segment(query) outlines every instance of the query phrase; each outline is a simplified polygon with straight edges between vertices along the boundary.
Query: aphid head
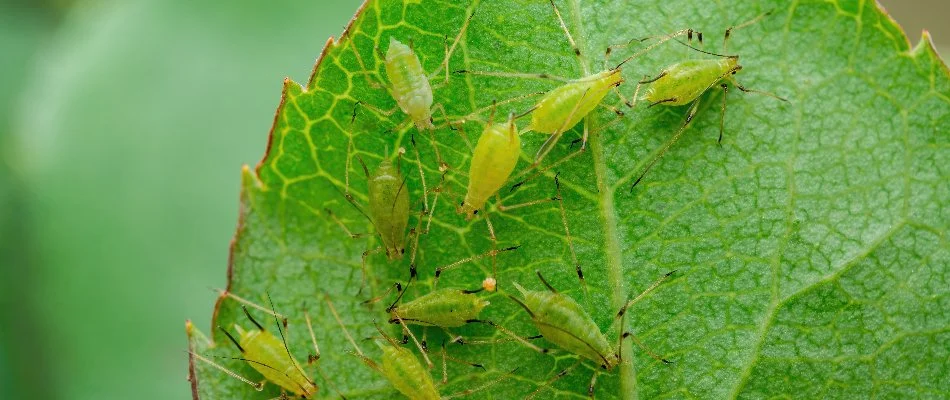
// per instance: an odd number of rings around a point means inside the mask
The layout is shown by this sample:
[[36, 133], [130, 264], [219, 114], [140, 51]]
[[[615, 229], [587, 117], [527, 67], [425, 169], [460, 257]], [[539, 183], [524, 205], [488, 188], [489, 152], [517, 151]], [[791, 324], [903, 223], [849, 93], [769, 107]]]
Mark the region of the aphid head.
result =
[[397, 57], [405, 55], [412, 55], [412, 49], [408, 46], [400, 42], [393, 37], [390, 37], [390, 41], [388, 49], [386, 55], [386, 60], [391, 60]]

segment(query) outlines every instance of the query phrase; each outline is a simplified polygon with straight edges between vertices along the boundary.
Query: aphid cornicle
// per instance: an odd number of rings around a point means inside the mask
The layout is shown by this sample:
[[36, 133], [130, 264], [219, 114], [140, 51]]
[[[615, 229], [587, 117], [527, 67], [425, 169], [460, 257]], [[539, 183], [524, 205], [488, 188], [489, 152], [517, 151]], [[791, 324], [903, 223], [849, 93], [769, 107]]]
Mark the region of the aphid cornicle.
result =
[[[541, 273], [536, 271], [538, 278], [549, 291], [535, 291], [526, 289], [515, 283], [516, 288], [522, 295], [521, 299], [508, 295], [511, 299], [520, 305], [529, 315], [534, 324], [545, 339], [561, 348], [581, 357], [578, 363], [585, 359], [592, 361], [608, 372], [623, 362], [622, 356], [623, 340], [628, 337], [633, 337], [632, 333], [624, 331], [623, 322], [627, 309], [670, 277], [675, 271], [666, 274], [637, 296], [628, 301], [616, 315], [614, 323], [620, 323], [617, 344], [613, 346], [589, 314], [572, 298], [559, 292], [545, 280]], [[644, 347], [635, 337], [635, 342], [653, 358], [666, 363], [670, 363]], [[589, 395], [593, 396], [597, 373], [596, 369], [588, 389]], [[539, 391], [555, 380], [566, 374], [567, 369], [558, 374], [544, 386], [540, 387]]]
[[[640, 86], [646, 84], [650, 85], [642, 98], [649, 102], [649, 107], [660, 105], [675, 106], [690, 105], [684, 122], [678, 130], [645, 167], [631, 187], [635, 187], [653, 166], [681, 136], [696, 114], [702, 95], [718, 84], [723, 89], [720, 124], [719, 144], [722, 140], [726, 108], [726, 95], [728, 91], [727, 81], [743, 92], [762, 94], [786, 102], [787, 100], [772, 93], [745, 88], [733, 76], [744, 68], [739, 63], [739, 55], [722, 55], [698, 49], [684, 43], [682, 44], [698, 52], [718, 57], [717, 59], [688, 60], [670, 65], [654, 78], [639, 81], [635, 93], [639, 92]], [[724, 49], [732, 31], [755, 23], [771, 13], [765, 13], [745, 23], [727, 29], [723, 43]], [[634, 103], [638, 100], [635, 94]]]

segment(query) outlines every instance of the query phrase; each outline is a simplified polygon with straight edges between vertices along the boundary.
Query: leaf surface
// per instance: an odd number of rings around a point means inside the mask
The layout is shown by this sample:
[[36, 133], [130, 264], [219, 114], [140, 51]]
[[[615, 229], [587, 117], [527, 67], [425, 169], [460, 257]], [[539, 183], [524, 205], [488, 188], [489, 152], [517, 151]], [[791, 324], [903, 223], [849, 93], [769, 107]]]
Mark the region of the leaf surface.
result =
[[[325, 211], [329, 209], [356, 232], [372, 232], [372, 225], [344, 200], [349, 165], [349, 190], [365, 205], [365, 179], [355, 157], [360, 156], [371, 168], [405, 148], [402, 166], [416, 211], [424, 194], [417, 165], [423, 166], [433, 218], [428, 234], [420, 235], [417, 260], [420, 279], [405, 297], [411, 299], [432, 290], [434, 269], [491, 250], [485, 215], [490, 219], [500, 247], [520, 248], [445, 271], [438, 287], [476, 288], [496, 267], [500, 289], [483, 315], [526, 337], [538, 333], [525, 312], [503, 294], [516, 294], [513, 284], [542, 289], [533, 271], [542, 271], [555, 288], [578, 300], [612, 341], [619, 333], [610, 327], [620, 306], [670, 270], [674, 277], [631, 308], [625, 328], [651, 349], [674, 362], [663, 366], [626, 341], [623, 365], [596, 378], [598, 398], [939, 397], [948, 391], [950, 335], [950, 243], [946, 233], [950, 220], [950, 78], [926, 37], [913, 49], [898, 26], [872, 2], [727, 2], [563, 1], [557, 3], [582, 55], [576, 57], [549, 4], [539, 1], [489, 1], [463, 5], [425, 0], [416, 2], [368, 1], [338, 41], [330, 41], [306, 86], [286, 81], [266, 155], [257, 168], [243, 170], [242, 211], [229, 269], [230, 291], [264, 305], [269, 292], [278, 311], [289, 316], [289, 347], [299, 360], [312, 350], [302, 312], [310, 311], [322, 355], [321, 376], [311, 368], [323, 396], [334, 396], [333, 386], [349, 398], [396, 396], [391, 386], [356, 358], [322, 299], [328, 293], [356, 339], [374, 336], [373, 322], [386, 323], [383, 301], [370, 308], [359, 304], [360, 253], [378, 247], [378, 239], [350, 239]], [[439, 71], [446, 49], [472, 11], [475, 15], [450, 59], [449, 70], [532, 72], [574, 78], [602, 70], [606, 46], [689, 27], [705, 32], [705, 51], [740, 54], [744, 69], [736, 77], [744, 86], [785, 96], [790, 102], [729, 90], [723, 146], [717, 146], [722, 90], [708, 92], [686, 134], [632, 192], [630, 187], [640, 170], [682, 124], [687, 107], [648, 107], [642, 102], [615, 124], [613, 111], [601, 107], [568, 133], [544, 162], [548, 164], [572, 152], [569, 143], [587, 129], [591, 134], [588, 150], [513, 191], [503, 187], [501, 201], [508, 205], [556, 197], [555, 174], [559, 173], [565, 215], [588, 288], [579, 285], [558, 201], [501, 211], [493, 199], [480, 218], [468, 221], [453, 211], [467, 185], [468, 160], [481, 123], [469, 120], [460, 130], [436, 129], [435, 142], [450, 168], [441, 181], [430, 136], [417, 133], [401, 112], [379, 113], [396, 106], [386, 89], [381, 55], [392, 36], [413, 46], [427, 72]], [[485, 365], [487, 372], [451, 364], [443, 395], [478, 386], [516, 368], [512, 376], [472, 397], [522, 398], [577, 360], [568, 352], [540, 355], [514, 342], [449, 346], [449, 355]], [[528, 109], [537, 97], [508, 102], [504, 100], [558, 86], [549, 80], [452, 74], [446, 84], [442, 72], [433, 77], [436, 101], [453, 121], [485, 108], [498, 99], [496, 118]], [[711, 57], [671, 42], [624, 65], [622, 93], [631, 97], [636, 81], [680, 60]], [[271, 398], [280, 392], [272, 386], [262, 394], [206, 365], [198, 363], [196, 392], [202, 398]], [[367, 259], [372, 294], [408, 278], [409, 256], [393, 263], [378, 253]], [[585, 361], [541, 394], [584, 398], [596, 365]], [[223, 300], [216, 306], [215, 324], [249, 326], [235, 301]], [[545, 137], [531, 133], [523, 135], [523, 155], [515, 174], [525, 170]], [[212, 350], [201, 339], [194, 342], [202, 353], [236, 356], [236, 350], [216, 331]], [[733, 33], [726, 51], [720, 40], [725, 29], [771, 10], [773, 15]], [[467, 326], [453, 331], [472, 338], [505, 337], [488, 326]], [[220, 361], [253, 380], [260, 376], [239, 361]], [[437, 328], [424, 332], [433, 351], [444, 336]], [[615, 50], [610, 67], [639, 47]], [[380, 355], [370, 341], [358, 342], [373, 359]], [[361, 108], [350, 123], [357, 100], [379, 109]], [[624, 107], [614, 93], [604, 103]], [[434, 186], [444, 188], [435, 202]]]

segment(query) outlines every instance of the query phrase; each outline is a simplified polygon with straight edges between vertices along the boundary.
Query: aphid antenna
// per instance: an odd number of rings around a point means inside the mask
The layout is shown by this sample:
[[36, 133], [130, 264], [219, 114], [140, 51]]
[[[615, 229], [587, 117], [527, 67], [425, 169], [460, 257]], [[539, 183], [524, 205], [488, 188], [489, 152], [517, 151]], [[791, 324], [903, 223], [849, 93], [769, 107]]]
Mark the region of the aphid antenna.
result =
[[680, 30], [661, 37], [659, 39], [657, 42], [652, 44], [628, 57], [619, 63], [612, 69], [616, 70], [620, 68], [627, 62], [648, 52], [664, 43], [669, 40], [683, 35], [691, 35], [694, 31], [691, 29], [682, 29]]
[[556, 294], [559, 293], [553, 286], [549, 284], [549, 283], [543, 276], [540, 272], [539, 270], [535, 270], [536, 274], [539, 279], [545, 287], [551, 291], [551, 292]]
[[676, 42], [693, 50], [701, 53], [722, 58], [739, 59], [739, 55], [726, 55], [712, 52], [700, 49], [682, 41], [678, 39], [671, 39]]
[[217, 292], [221, 296], [230, 298], [238, 302], [243, 305], [248, 306], [263, 312], [274, 316], [282, 320], [286, 323], [287, 317], [280, 313], [276, 313], [270, 309], [266, 308], [255, 303], [249, 300], [245, 299], [230, 292], [226, 290], [208, 287], [213, 291]]
[[254, 382], [227, 368], [197, 353], [192, 351], [187, 351], [191, 356], [225, 373], [230, 376], [239, 380], [247, 384], [253, 388], [258, 391], [262, 391], [264, 387], [264, 382]]
[[[298, 363], [297, 363], [290, 352], [288, 344], [286, 338], [284, 334], [284, 330], [281, 326], [280, 322], [275, 315], [275, 322], [288, 359], [291, 364], [294, 365], [298, 372], [310, 383], [315, 385], [315, 384], [302, 369]], [[276, 310], [272, 299], [269, 292], [265, 292], [272, 310], [273, 310], [276, 315]], [[284, 320], [285, 326], [286, 328], [286, 320]], [[247, 312], [246, 308], [244, 312]], [[250, 317], [249, 313], [247, 317]]]

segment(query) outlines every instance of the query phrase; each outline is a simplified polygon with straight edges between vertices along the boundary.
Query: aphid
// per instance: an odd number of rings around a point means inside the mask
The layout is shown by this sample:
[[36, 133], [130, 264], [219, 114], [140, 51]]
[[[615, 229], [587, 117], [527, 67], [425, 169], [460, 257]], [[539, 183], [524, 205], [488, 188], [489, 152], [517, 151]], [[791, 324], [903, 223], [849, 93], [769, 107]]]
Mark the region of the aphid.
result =
[[[482, 390], [499, 382], [515, 371], [510, 372], [495, 380], [477, 388], [469, 389], [447, 396], [441, 396], [433, 379], [428, 370], [411, 351], [402, 347], [393, 339], [384, 333], [377, 324], [376, 329], [386, 343], [375, 342], [382, 352], [382, 362], [378, 363], [366, 356], [346, 328], [330, 299], [325, 297], [331, 312], [359, 357], [366, 365], [380, 373], [395, 389], [408, 398], [430, 400], [445, 399], [463, 396]], [[444, 360], [450, 360], [471, 366], [484, 369], [483, 365], [466, 362], [447, 356], [443, 345], [442, 354]], [[447, 381], [446, 367], [443, 362], [443, 384]]]
[[511, 115], [506, 123], [494, 123], [489, 121], [478, 140], [474, 150], [469, 169], [469, 182], [465, 197], [456, 211], [465, 215], [468, 220], [474, 217], [491, 196], [495, 195], [508, 179], [515, 167], [521, 152], [521, 141], [515, 121], [515, 116]]
[[[553, 0], [549, 0], [550, 4], [566, 37], [582, 66], [584, 77], [573, 79], [568, 79], [548, 74], [535, 74], [473, 71], [463, 70], [455, 72], [493, 76], [538, 79], [547, 79], [561, 82], [562, 85], [546, 93], [542, 97], [529, 111], [532, 115], [531, 122], [523, 131], [533, 131], [550, 135], [536, 153], [531, 168], [537, 167], [567, 130], [571, 129], [597, 107], [602, 105], [603, 100], [612, 89], [624, 103], [630, 106], [630, 102], [616, 88], [624, 82], [621, 67], [628, 61], [652, 49], [666, 41], [687, 34], [691, 39], [694, 31], [690, 29], [684, 29], [662, 37], [659, 41], [636, 53], [614, 67], [609, 69], [605, 56], [604, 70], [596, 73], [591, 73], [581, 56], [581, 52]], [[586, 145], [590, 133], [585, 126], [580, 149], [556, 162], [548, 168], [558, 165], [586, 150]], [[603, 106], [617, 113], [618, 118], [601, 126], [599, 131], [611, 125], [624, 115], [622, 111], [613, 107]], [[612, 49], [622, 46], [611, 46], [607, 51], [608, 56]], [[524, 181], [515, 185], [520, 186]]]
[[[392, 115], [398, 109], [405, 113], [420, 132], [428, 131], [441, 171], [448, 169], [448, 165], [442, 158], [434, 136], [433, 112], [437, 110], [445, 115], [444, 107], [440, 104], [433, 105], [434, 99], [432, 86], [430, 80], [445, 70], [445, 79], [442, 84], [449, 82], [448, 67], [449, 61], [474, 15], [474, 11], [466, 19], [451, 46], [446, 43], [445, 57], [437, 69], [427, 76], [418, 56], [412, 48], [391, 36], [387, 51], [383, 58], [384, 69], [389, 85], [385, 87], [397, 104], [396, 108], [389, 110], [383, 110], [358, 101], [357, 106], [363, 105], [379, 113], [387, 116]], [[353, 47], [354, 53], [361, 67], [365, 72], [366, 68], [359, 52]], [[372, 82], [368, 82], [372, 85], [377, 86]]]
[[[733, 76], [743, 68], [739, 63], [739, 55], [724, 55], [704, 51], [683, 43], [684, 45], [702, 53], [718, 57], [714, 59], [688, 60], [668, 66], [654, 78], [640, 81], [637, 86], [637, 93], [641, 85], [646, 84], [651, 85], [642, 99], [649, 102], [649, 108], [658, 105], [678, 106], [690, 104], [684, 123], [647, 165], [631, 187], [635, 187], [652, 167], [681, 136], [696, 114], [702, 95], [718, 84], [723, 90], [721, 113], [719, 143], [721, 144], [723, 133], [726, 107], [727, 81], [743, 92], [762, 94], [787, 102], [787, 100], [772, 93], [749, 89], [741, 85]], [[745, 23], [727, 29], [723, 41], [723, 48], [725, 51], [728, 38], [733, 30], [748, 26], [757, 22], [771, 13], [765, 13]]]
[[[238, 334], [237, 339], [227, 330], [220, 326], [218, 327], [238, 349], [241, 353], [241, 357], [227, 357], [244, 361], [263, 376], [266, 382], [271, 382], [286, 391], [302, 398], [310, 398], [318, 392], [318, 386], [304, 371], [300, 363], [294, 358], [289, 349], [280, 319], [284, 318], [275, 312], [271, 301], [271, 311], [249, 301], [223, 291], [221, 295], [230, 297], [242, 303], [242, 310], [254, 327], [246, 330], [237, 324], [233, 325]], [[275, 335], [261, 325], [250, 313], [244, 303], [273, 315], [279, 335]], [[259, 391], [263, 389], [264, 383], [256, 383], [192, 351], [192, 356], [246, 383]], [[309, 315], [305, 312], [305, 316], [316, 353], [308, 356], [308, 364], [313, 364], [321, 357], [310, 321]], [[283, 325], [287, 326], [285, 317]], [[287, 398], [285, 394], [280, 398]]]
[[[614, 347], [587, 312], [572, 298], [560, 293], [547, 282], [539, 271], [535, 273], [548, 291], [535, 291], [526, 289], [515, 283], [516, 288], [522, 294], [522, 300], [512, 296], [508, 296], [520, 305], [529, 315], [542, 336], [550, 342], [561, 348], [579, 356], [578, 364], [585, 359], [592, 361], [608, 372], [622, 362], [623, 339], [630, 337], [652, 357], [665, 363], [670, 363], [644, 347], [630, 332], [623, 331], [623, 324], [626, 310], [670, 277], [675, 271], [666, 274], [636, 297], [628, 301], [617, 313], [614, 323], [619, 322], [620, 334]], [[588, 395], [593, 396], [597, 374], [596, 369], [588, 389]], [[566, 374], [567, 369], [558, 374], [538, 390], [540, 390]]]
[[[410, 210], [408, 189], [399, 164], [394, 165], [390, 160], [383, 160], [371, 174], [361, 158], [358, 158], [367, 179], [368, 212], [364, 211], [349, 192], [348, 187], [343, 197], [371, 222], [377, 235], [382, 243], [381, 247], [363, 252], [361, 262], [362, 278], [360, 292], [365, 285], [366, 279], [366, 259], [373, 254], [384, 252], [390, 261], [401, 259], [405, 253], [407, 236], [406, 229], [408, 225]], [[361, 238], [366, 234], [360, 233], [353, 233], [330, 209], [326, 209], [327, 214], [352, 238]], [[410, 262], [410, 275], [415, 277], [414, 250]], [[404, 150], [400, 149], [400, 157]]]

